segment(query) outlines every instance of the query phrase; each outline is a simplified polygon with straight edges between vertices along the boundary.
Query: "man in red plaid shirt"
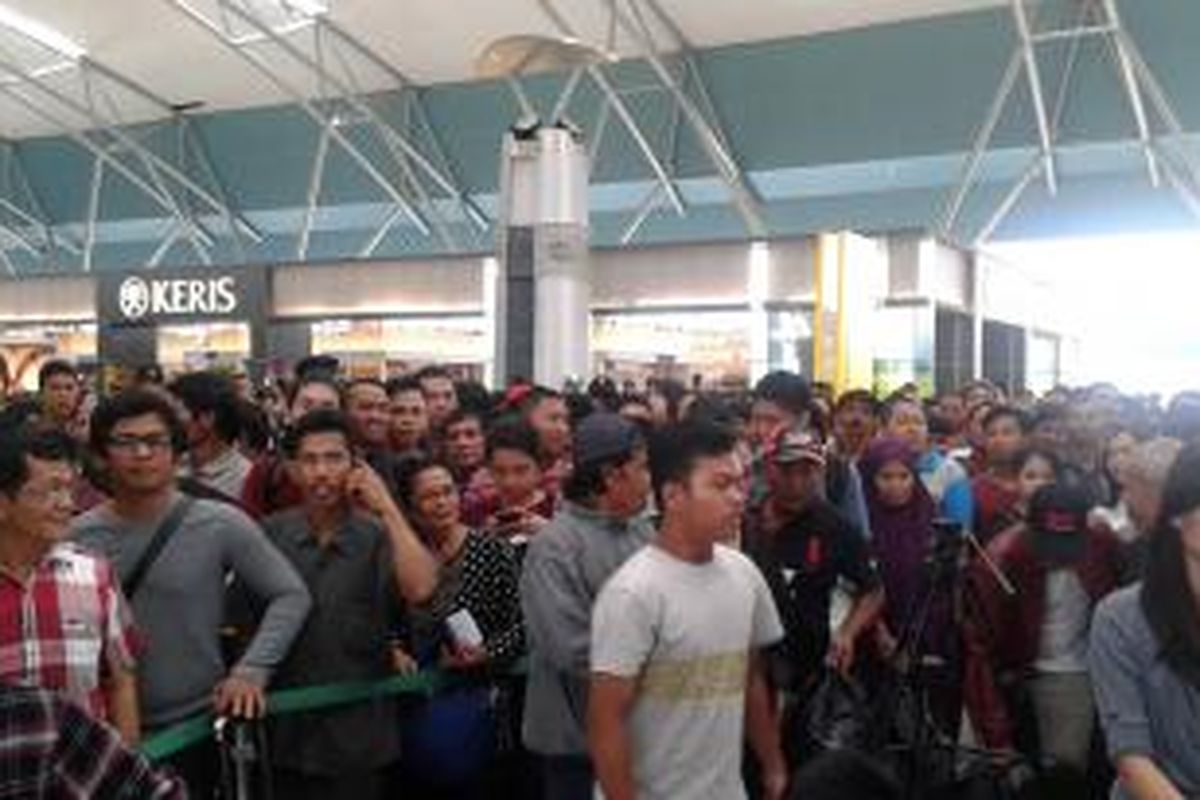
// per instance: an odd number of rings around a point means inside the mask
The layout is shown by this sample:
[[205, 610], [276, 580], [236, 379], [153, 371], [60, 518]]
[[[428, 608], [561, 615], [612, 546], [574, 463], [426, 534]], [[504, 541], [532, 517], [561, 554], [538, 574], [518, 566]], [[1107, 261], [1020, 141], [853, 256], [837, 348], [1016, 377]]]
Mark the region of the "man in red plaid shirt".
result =
[[72, 442], [59, 432], [19, 432], [0, 436], [0, 682], [11, 685], [34, 686], [57, 692], [118, 729], [127, 744], [137, 743], [139, 727], [134, 662], [135, 646], [131, 615], [108, 562], [64, 541], [74, 510], [72, 491], [75, 480]]

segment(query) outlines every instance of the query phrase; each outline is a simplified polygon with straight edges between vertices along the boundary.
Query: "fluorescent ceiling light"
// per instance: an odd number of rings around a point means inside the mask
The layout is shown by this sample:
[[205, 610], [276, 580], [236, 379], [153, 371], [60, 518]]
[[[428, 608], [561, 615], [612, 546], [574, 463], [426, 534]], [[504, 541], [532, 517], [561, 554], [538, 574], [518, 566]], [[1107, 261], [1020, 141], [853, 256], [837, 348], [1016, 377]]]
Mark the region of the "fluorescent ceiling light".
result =
[[78, 60], [86, 56], [86, 49], [59, 31], [33, 19], [27, 17], [4, 5], [0, 5], [0, 27], [9, 29], [27, 38], [72, 60]]

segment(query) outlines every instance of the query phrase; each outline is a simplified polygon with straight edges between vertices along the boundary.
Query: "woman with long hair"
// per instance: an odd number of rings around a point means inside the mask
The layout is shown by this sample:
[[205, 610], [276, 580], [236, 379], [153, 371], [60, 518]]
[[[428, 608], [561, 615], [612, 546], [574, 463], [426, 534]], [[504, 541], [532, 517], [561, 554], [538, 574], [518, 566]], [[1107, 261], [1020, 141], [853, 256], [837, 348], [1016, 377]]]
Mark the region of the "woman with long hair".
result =
[[1163, 492], [1161, 509], [1151, 537], [1144, 581], [1108, 597], [1098, 608], [1092, 627], [1090, 661], [1097, 703], [1110, 754], [1119, 778], [1112, 797], [1133, 800], [1175, 800], [1200, 795], [1200, 445], [1194, 444], [1183, 449], [1171, 469]]

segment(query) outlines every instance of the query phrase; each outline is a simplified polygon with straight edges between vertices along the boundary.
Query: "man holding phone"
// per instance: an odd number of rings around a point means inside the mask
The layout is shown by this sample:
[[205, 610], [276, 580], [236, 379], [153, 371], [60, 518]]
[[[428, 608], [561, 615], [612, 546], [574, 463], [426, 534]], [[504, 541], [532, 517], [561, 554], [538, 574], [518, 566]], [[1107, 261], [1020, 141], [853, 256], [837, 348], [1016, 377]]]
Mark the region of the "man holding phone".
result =
[[[404, 603], [422, 603], [436, 586], [436, 567], [432, 557], [418, 539], [378, 473], [353, 455], [349, 423], [339, 411], [318, 409], [297, 420], [283, 446], [304, 497], [303, 504], [270, 517], [262, 523], [269, 537], [298, 571], [313, 597], [313, 609], [305, 626], [277, 675], [276, 686], [299, 686], [349, 681], [373, 681], [388, 677], [393, 670], [391, 641]], [[367, 800], [380, 796], [383, 771], [400, 755], [394, 703], [385, 697], [349, 706], [276, 718], [271, 731], [276, 792], [280, 797]]]

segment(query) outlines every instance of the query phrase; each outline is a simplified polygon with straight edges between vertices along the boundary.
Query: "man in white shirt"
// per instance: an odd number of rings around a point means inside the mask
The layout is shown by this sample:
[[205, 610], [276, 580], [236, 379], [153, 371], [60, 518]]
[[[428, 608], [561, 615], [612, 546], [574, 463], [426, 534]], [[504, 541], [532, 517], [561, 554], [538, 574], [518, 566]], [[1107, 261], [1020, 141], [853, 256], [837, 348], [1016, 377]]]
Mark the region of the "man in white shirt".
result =
[[783, 628], [765, 580], [749, 558], [719, 543], [739, 521], [744, 502], [744, 467], [734, 452], [735, 438], [729, 431], [709, 423], [686, 423], [666, 430], [652, 446], [651, 469], [662, 521], [656, 540], [631, 557], [604, 586], [593, 614], [588, 744], [606, 800], [738, 800], [746, 797], [741, 768], [744, 730], [762, 767], [765, 798], [779, 800], [788, 782], [777, 721], [759, 658], [760, 649], [782, 639]]

